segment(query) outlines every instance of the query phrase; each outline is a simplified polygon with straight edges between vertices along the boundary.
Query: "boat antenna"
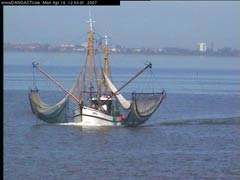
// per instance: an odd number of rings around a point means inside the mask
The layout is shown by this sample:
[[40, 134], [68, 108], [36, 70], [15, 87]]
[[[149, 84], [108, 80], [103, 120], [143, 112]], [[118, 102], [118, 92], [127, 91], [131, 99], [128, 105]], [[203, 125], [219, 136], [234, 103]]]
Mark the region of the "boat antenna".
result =
[[89, 7], [89, 19], [91, 19], [91, 9]]
[[91, 10], [89, 8], [89, 20], [87, 21], [89, 24], [90, 30], [93, 31], [93, 23], [97, 22], [96, 21], [95, 22], [91, 16]]

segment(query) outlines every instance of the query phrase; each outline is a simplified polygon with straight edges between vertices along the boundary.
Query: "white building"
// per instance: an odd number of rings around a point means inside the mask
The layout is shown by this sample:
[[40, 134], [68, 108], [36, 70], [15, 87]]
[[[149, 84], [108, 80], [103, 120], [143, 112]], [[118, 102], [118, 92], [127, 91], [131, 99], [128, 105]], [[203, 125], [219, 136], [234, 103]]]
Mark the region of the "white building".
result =
[[207, 50], [207, 44], [205, 43], [198, 43], [197, 46], [199, 51], [202, 52], [206, 52]]

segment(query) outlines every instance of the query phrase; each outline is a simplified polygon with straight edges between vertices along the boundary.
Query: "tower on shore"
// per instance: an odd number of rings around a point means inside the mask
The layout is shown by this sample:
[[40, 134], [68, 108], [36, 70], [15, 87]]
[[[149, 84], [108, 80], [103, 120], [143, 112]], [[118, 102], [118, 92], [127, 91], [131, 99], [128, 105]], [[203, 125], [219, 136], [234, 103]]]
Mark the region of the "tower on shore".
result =
[[198, 51], [202, 52], [206, 52], [207, 50], [207, 44], [205, 43], [198, 43], [197, 45]]

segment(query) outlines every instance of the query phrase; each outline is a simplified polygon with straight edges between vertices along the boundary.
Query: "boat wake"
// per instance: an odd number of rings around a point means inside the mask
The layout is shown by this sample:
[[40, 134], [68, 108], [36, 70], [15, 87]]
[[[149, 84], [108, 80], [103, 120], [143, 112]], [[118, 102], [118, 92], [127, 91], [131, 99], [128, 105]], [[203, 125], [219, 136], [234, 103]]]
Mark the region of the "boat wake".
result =
[[227, 118], [219, 118], [203, 119], [199, 119], [183, 120], [165, 121], [159, 122], [155, 122], [151, 124], [147, 125], [147, 124], [144, 126], [177, 126], [194, 125], [240, 125], [240, 117], [231, 117]]
[[114, 127], [111, 125], [107, 125], [95, 124], [93, 125], [81, 123], [75, 122], [69, 122], [67, 123], [56, 123], [57, 125], [70, 126], [79, 126], [94, 127]]
[[[204, 119], [186, 120], [180, 120], [168, 121], [154, 122], [143, 125], [141, 125], [141, 127], [145, 127], [160, 126], [177, 126], [196, 125], [240, 125], [240, 117], [231, 117], [227, 118], [218, 118]], [[72, 122], [68, 123], [57, 123], [57, 125], [70, 126], [76, 126], [93, 127], [94, 126], [93, 125], [84, 124]], [[102, 127], [107, 127], [109, 126], [101, 125], [94, 125], [95, 128]]]

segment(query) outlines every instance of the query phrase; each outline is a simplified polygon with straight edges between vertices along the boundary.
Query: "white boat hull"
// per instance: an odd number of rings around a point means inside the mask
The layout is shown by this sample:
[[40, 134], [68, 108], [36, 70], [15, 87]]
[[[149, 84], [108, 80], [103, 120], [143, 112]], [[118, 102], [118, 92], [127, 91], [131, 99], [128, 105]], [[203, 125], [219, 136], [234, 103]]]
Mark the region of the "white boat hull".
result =
[[74, 123], [79, 125], [86, 126], [122, 126], [122, 124], [118, 117], [115, 117], [105, 114], [102, 112], [98, 110], [84, 106], [81, 111], [80, 108], [78, 108], [73, 110], [73, 119]]

